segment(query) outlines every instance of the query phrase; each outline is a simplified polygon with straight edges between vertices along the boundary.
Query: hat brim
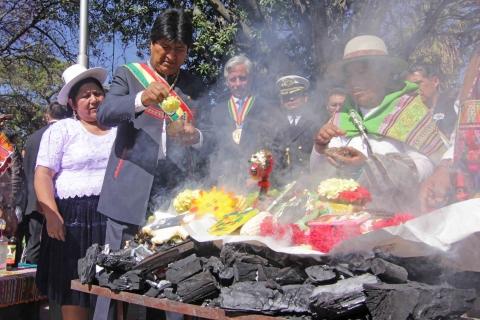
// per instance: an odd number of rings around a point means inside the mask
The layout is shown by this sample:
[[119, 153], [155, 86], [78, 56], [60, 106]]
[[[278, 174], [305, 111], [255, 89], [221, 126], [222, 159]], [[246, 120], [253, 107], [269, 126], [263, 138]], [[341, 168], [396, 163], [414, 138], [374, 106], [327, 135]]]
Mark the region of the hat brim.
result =
[[57, 102], [63, 105], [67, 105], [68, 101], [68, 96], [72, 87], [80, 81], [89, 78], [93, 78], [97, 80], [102, 84], [104, 83], [107, 77], [107, 70], [103, 68], [99, 67], [95, 67], [87, 70], [76, 76], [63, 86], [57, 97]]
[[384, 55], [386, 56], [370, 56], [356, 57], [342, 60], [332, 64], [327, 67], [327, 75], [334, 78], [337, 82], [341, 82], [345, 81], [345, 77], [344, 70], [345, 66], [351, 63], [359, 61], [364, 61], [371, 62], [377, 64], [381, 64], [386, 67], [381, 70], [393, 74], [397, 74], [402, 72], [406, 70], [408, 66], [407, 62], [402, 59], [395, 57]]

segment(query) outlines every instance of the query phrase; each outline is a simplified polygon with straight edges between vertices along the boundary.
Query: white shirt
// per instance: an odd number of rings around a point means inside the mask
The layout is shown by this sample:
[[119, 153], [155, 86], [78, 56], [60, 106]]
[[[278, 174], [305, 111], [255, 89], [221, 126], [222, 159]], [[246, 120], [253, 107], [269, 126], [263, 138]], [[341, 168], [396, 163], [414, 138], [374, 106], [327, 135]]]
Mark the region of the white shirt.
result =
[[[390, 138], [368, 135], [369, 141], [373, 152], [382, 155], [390, 153], [400, 153], [408, 155], [416, 165], [419, 177], [419, 181], [421, 181], [428, 177], [433, 173], [434, 165], [432, 161], [426, 156], [403, 143]], [[342, 147], [349, 146], [358, 150], [368, 157], [367, 147], [361, 136], [357, 136], [350, 138], [341, 136], [332, 138], [327, 147]], [[317, 152], [314, 146], [310, 160], [310, 166], [311, 170], [319, 170], [327, 161], [324, 155]], [[370, 110], [366, 109], [361, 110], [366, 116], [375, 111], [376, 108]]]
[[302, 116], [296, 115], [297, 116], [293, 115], [287, 115], [288, 119], [290, 125], [292, 125], [292, 124], [296, 126], [298, 123], [301, 117]]
[[56, 196], [63, 199], [68, 198], [96, 195], [100, 194], [108, 161], [114, 140], [116, 136], [116, 128], [112, 128], [104, 135], [96, 135], [91, 133], [82, 125], [80, 121], [70, 118], [58, 121], [50, 126], [45, 132], [42, 137], [37, 158], [36, 166], [41, 166], [46, 167], [55, 172], [54, 181]]

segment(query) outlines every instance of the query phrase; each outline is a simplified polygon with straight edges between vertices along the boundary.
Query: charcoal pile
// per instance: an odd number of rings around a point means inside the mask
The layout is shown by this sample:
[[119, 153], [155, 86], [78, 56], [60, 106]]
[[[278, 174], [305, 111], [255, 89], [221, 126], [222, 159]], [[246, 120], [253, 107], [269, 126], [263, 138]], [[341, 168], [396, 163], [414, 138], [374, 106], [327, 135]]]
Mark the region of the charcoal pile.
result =
[[[79, 275], [82, 282], [96, 284], [116, 290], [132, 291], [149, 296], [225, 309], [230, 314], [254, 313], [288, 317], [298, 317], [316, 319], [459, 319], [462, 314], [471, 309], [477, 294], [478, 281], [471, 281], [471, 285], [461, 277], [456, 277], [451, 270], [437, 270], [436, 260], [422, 260], [423, 267], [415, 266], [415, 259], [401, 259], [380, 253], [358, 254], [325, 258], [304, 257], [277, 253], [265, 247], [242, 244], [226, 244], [220, 252], [212, 246], [202, 248], [193, 244], [177, 248], [172, 248], [140, 260], [132, 250], [125, 249], [115, 253], [105, 253], [99, 246], [92, 246], [85, 257], [79, 261]], [[421, 282], [421, 271], [436, 270], [434, 275], [428, 273], [428, 282]], [[98, 273], [94, 274], [95, 264], [104, 268]]]

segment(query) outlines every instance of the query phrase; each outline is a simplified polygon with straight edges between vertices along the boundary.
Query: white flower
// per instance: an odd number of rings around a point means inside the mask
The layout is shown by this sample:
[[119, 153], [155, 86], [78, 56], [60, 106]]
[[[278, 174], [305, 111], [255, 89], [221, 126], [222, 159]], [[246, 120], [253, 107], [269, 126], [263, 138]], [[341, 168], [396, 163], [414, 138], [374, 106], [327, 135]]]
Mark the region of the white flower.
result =
[[353, 191], [357, 189], [359, 185], [355, 180], [351, 179], [346, 179], [333, 178], [322, 181], [318, 187], [318, 194], [323, 197], [330, 200], [335, 200], [341, 192], [346, 191]]

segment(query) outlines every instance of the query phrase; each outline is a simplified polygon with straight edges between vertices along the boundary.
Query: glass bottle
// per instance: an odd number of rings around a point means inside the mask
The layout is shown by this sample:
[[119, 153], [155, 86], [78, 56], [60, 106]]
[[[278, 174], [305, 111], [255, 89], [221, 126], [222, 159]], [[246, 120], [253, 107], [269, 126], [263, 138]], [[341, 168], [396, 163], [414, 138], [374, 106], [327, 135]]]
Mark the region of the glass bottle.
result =
[[16, 265], [16, 255], [17, 241], [15, 237], [13, 235], [8, 241], [8, 251], [6, 259], [7, 269], [9, 269], [9, 270], [15, 267]]
[[0, 275], [5, 273], [6, 269], [6, 261], [8, 250], [8, 240], [3, 234], [6, 228], [6, 223], [4, 219], [0, 219]]

